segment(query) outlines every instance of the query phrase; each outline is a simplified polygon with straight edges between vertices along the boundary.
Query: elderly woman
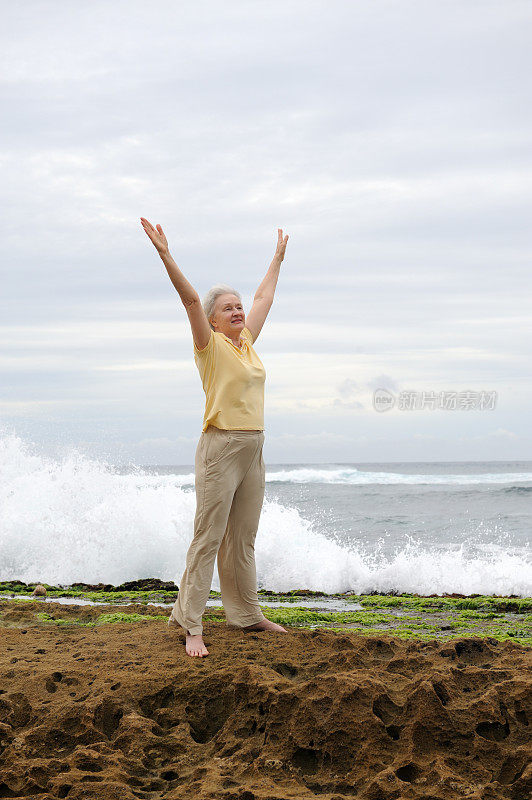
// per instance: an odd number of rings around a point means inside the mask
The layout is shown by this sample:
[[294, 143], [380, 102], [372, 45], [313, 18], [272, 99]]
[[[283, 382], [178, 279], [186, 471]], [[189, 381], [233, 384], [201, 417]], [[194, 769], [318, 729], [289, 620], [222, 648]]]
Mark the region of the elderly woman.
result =
[[167, 240], [160, 224], [155, 228], [144, 218], [140, 218], [145, 231], [157, 250], [186, 309], [192, 330], [194, 355], [206, 396], [202, 430], [195, 456], [196, 512], [194, 522], [194, 535], [186, 557], [186, 567], [179, 586], [179, 593], [169, 619], [169, 625], [182, 627], [186, 632], [186, 653], [191, 656], [209, 655], [202, 638], [202, 618], [210, 591], [216, 555], [223, 604], [227, 625], [238, 629], [287, 631], [283, 627], [265, 618], [258, 603], [254, 545], [264, 496], [265, 482], [265, 466], [262, 454], [264, 439], [264, 392], [265, 370], [253, 347], [273, 302], [276, 285], [288, 238], [279, 228], [276, 252], [264, 279], [255, 293], [253, 305], [246, 319], [239, 292], [223, 284], [211, 287], [202, 304], [197, 292], [181, 272], [170, 254]]

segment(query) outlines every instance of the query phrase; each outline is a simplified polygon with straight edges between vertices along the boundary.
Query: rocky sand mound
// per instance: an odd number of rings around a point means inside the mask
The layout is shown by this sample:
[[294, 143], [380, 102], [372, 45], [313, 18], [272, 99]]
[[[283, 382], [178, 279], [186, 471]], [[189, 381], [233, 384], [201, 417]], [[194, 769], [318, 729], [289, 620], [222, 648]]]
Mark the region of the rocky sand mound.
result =
[[531, 732], [532, 728], [532, 650], [510, 641], [471, 637], [447, 642], [404, 641], [390, 636], [360, 637], [355, 632], [290, 629], [288, 634], [234, 631], [217, 621], [205, 621], [204, 639], [211, 655], [193, 659], [185, 655], [183, 634], [158, 621], [79, 627], [26, 623], [31, 604], [11, 604], [4, 618], [8, 626], [0, 629], [0, 798], [129, 800], [133, 798], [225, 798], [229, 800], [283, 800], [294, 798], [389, 800], [457, 798], [526, 800], [532, 796]]

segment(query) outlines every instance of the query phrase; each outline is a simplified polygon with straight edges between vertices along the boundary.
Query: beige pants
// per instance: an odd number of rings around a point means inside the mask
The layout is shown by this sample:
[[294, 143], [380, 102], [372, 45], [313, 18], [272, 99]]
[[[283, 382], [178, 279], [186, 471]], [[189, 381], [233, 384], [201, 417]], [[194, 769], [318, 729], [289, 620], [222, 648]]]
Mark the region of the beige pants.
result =
[[217, 561], [222, 600], [228, 626], [241, 628], [253, 624], [265, 618], [258, 604], [254, 545], [265, 491], [265, 466], [262, 454], [264, 439], [263, 431], [224, 430], [210, 426], [201, 435], [197, 446], [195, 460], [196, 511], [194, 523], [194, 535], [186, 557], [186, 567], [179, 585], [179, 593], [170, 617], [192, 635], [203, 633], [202, 619], [211, 587], [215, 557]]

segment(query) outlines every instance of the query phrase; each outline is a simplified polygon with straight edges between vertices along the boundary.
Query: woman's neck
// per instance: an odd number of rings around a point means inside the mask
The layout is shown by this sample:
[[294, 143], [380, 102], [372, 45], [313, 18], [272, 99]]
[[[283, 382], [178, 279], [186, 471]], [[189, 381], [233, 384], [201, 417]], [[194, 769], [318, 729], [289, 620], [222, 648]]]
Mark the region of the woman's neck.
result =
[[242, 342], [240, 334], [236, 340], [231, 337], [224, 334], [234, 345], [240, 349], [242, 349], [241, 344], [242, 346]]

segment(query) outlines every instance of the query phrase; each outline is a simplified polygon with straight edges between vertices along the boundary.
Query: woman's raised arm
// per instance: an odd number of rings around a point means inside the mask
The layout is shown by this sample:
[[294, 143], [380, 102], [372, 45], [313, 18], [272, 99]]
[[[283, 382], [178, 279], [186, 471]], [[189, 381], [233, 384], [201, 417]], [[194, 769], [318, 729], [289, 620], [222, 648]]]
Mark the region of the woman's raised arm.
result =
[[246, 318], [246, 326], [252, 334], [254, 343], [260, 332], [273, 302], [281, 264], [284, 258], [287, 242], [289, 237], [287, 234], [283, 239], [283, 234], [282, 229], [278, 229], [278, 238], [276, 252], [273, 259], [263, 280], [255, 293], [253, 305], [249, 313]]
[[141, 217], [141, 222], [146, 233], [151, 240], [159, 254], [167, 270], [169, 276], [185, 307], [196, 300], [199, 296], [197, 292], [180, 270], [169, 252], [169, 247], [168, 242], [162, 228], [159, 224], [154, 228], [148, 220]]
[[203, 310], [198, 292], [185, 277], [170, 254], [168, 242], [160, 224], [154, 228], [147, 219], [140, 217], [141, 222], [146, 233], [154, 245], [164, 263], [169, 276], [183, 303], [189, 317], [194, 341], [198, 349], [203, 349], [209, 342], [211, 327]]

